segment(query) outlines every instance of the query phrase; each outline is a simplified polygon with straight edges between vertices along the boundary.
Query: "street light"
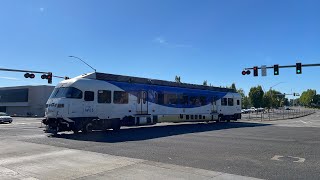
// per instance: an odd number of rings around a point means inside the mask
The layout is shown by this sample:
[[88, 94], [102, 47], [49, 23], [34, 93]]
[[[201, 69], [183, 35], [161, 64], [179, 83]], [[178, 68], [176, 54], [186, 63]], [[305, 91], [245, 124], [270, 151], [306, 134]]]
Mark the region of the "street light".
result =
[[69, 56], [67, 57], [74, 58], [75, 58], [81, 61], [91, 68], [91, 69], [95, 70], [93, 71], [96, 72], [96, 69], [91, 66], [80, 58], [76, 56]]
[[286, 82], [280, 82], [270, 87], [270, 91], [271, 101], [271, 108], [273, 108], [272, 105], [273, 105], [273, 101], [272, 88], [280, 84], [284, 83]]

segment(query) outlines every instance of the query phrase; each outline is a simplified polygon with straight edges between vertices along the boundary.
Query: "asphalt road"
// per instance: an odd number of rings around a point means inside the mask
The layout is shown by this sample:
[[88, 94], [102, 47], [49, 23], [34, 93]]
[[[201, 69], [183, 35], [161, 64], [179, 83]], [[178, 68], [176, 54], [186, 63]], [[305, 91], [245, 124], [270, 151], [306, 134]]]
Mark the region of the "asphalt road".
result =
[[[15, 119], [14, 124], [0, 124], [0, 142], [5, 141], [12, 141], [24, 143], [31, 143], [35, 145], [49, 145], [45, 147], [54, 147], [70, 149], [136, 159], [166, 164], [176, 165], [180, 167], [187, 167], [205, 170], [233, 174], [248, 177], [267, 179], [319, 179], [320, 175], [320, 113], [317, 113], [301, 118], [268, 122], [257, 122], [215, 123], [208, 123], [159, 124], [154, 126], [144, 127], [123, 128], [120, 132], [116, 133], [111, 131], [105, 132], [95, 132], [91, 134], [79, 134], [65, 133], [55, 136], [50, 136], [44, 133], [40, 123], [40, 119], [27, 119], [21, 118]], [[1, 155], [0, 157], [0, 167], [1, 165]]]

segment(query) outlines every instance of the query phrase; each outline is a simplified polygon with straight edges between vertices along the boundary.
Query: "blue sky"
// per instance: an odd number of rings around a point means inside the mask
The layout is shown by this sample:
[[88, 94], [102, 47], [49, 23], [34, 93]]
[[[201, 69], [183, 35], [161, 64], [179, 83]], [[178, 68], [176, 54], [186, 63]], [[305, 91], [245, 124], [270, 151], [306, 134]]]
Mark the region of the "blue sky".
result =
[[[299, 61], [305, 64], [310, 63], [320, 63], [320, 1], [270, 0], [204, 0], [200, 1], [162, 0], [67, 0], [36, 1], [1, 0], [0, 5], [0, 68], [26, 69], [44, 71], [51, 71], [56, 75], [73, 77], [93, 70], [78, 61], [67, 56], [71, 55], [78, 56], [86, 61], [100, 72], [146, 77], [167, 80], [174, 80], [175, 75], [180, 75], [183, 82], [199, 84], [206, 80], [213, 85], [220, 86], [230, 85], [235, 81], [237, 88], [243, 88], [247, 94], [251, 86], [262, 85], [265, 90], [278, 83], [283, 82], [273, 88], [285, 93], [300, 92], [309, 88], [315, 89], [320, 92], [319, 73], [320, 67], [302, 68], [302, 75], [296, 75], [294, 68], [280, 70], [280, 76], [273, 76], [273, 70], [268, 70], [268, 77], [241, 76], [242, 68], [265, 65], [271, 66], [275, 64], [284, 65], [294, 64]], [[0, 70], [0, 86], [34, 85], [48, 84], [37, 75], [35, 79], [25, 79], [22, 73], [4, 72]], [[61, 80], [53, 79], [53, 86]]]

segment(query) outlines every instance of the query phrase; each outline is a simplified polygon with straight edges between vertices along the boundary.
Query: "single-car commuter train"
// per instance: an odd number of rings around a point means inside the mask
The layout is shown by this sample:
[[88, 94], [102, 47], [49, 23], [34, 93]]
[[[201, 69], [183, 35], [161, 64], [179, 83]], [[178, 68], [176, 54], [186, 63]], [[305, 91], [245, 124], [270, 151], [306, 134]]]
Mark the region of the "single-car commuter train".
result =
[[42, 122], [47, 125], [47, 132], [57, 133], [62, 131], [85, 132], [90, 132], [93, 130], [103, 130], [112, 129], [116, 131], [122, 126], [129, 126], [148, 125], [155, 124], [159, 122], [180, 122], [203, 121], [227, 121], [241, 119], [241, 96], [232, 89], [183, 83], [136, 77], [118, 75], [94, 72], [94, 73], [85, 74], [74, 78], [61, 81], [54, 89], [46, 104], [46, 118]]

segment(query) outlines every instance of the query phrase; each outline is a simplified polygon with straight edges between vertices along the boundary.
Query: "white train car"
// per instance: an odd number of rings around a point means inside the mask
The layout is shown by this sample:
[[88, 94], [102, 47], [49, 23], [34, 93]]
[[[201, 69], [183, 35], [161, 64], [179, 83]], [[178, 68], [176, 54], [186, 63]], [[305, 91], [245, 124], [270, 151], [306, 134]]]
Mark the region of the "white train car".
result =
[[77, 131], [89, 132], [93, 130], [104, 130], [108, 129], [119, 130], [122, 125], [129, 126], [154, 124], [160, 122], [213, 121], [227, 121], [241, 119], [241, 96], [232, 89], [205, 86], [143, 78], [101, 73], [96, 72], [83, 75], [60, 82], [55, 88], [47, 102], [46, 107], [46, 118], [42, 122], [47, 125], [47, 131], [56, 133], [62, 131]]

